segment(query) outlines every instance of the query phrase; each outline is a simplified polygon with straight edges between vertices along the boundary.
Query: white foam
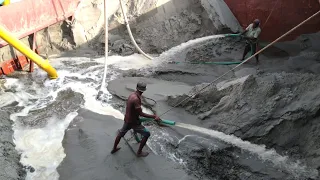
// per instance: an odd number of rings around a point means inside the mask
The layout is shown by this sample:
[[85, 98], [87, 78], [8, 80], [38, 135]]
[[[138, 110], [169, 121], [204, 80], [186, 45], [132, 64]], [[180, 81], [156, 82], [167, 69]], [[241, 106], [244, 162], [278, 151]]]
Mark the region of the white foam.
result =
[[9, 105], [16, 101], [14, 94], [10, 92], [6, 93], [1, 94], [0, 99], [0, 108], [4, 107], [5, 106]]
[[[156, 65], [157, 63], [158, 62], [147, 59], [142, 55], [138, 54], [132, 54], [134, 55], [127, 56], [121, 57], [123, 56], [116, 56], [118, 55], [108, 57], [107, 62], [108, 65], [113, 65], [113, 66], [122, 70], [137, 69], [139, 69], [148, 66]], [[95, 59], [97, 62], [104, 63], [104, 56], [103, 58], [99, 58]]]
[[69, 126], [70, 122], [77, 116], [77, 112], [73, 112], [68, 114], [65, 119], [59, 119], [55, 117], [50, 118], [46, 127], [42, 128], [32, 129], [24, 129], [20, 128], [15, 130], [14, 137], [14, 141], [17, 146], [18, 151], [22, 152], [21, 157], [21, 163], [25, 165], [29, 165], [37, 170], [33, 173], [28, 173], [26, 179], [29, 180], [39, 179], [48, 180], [54, 180], [59, 178], [59, 175], [56, 169], [65, 157], [64, 150], [62, 144], [65, 129]]

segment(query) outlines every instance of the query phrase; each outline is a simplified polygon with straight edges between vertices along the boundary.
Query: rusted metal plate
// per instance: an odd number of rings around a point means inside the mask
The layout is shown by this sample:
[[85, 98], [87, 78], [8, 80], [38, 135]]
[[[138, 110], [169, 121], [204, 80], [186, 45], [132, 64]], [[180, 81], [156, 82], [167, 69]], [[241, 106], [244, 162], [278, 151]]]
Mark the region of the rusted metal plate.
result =
[[17, 63], [20, 67], [19, 66], [19, 70], [23, 70], [25, 66], [27, 66], [29, 63], [29, 59], [28, 61], [27, 57], [23, 56], [18, 56], [17, 59]]
[[[43, 29], [62, 20], [66, 19], [68, 17], [72, 16], [76, 9], [80, 1], [81, 0], [36, 0], [38, 1], [30, 0], [22, 0], [22, 1], [10, 4], [10, 5], [0, 7], [1, 16], [0, 17], [0, 24], [2, 25], [15, 35], [19, 39], [27, 36], [33, 33]], [[0, 39], [0, 47], [8, 44]]]
[[13, 72], [18, 69], [14, 60], [15, 59], [11, 59], [11, 60], [6, 61], [0, 64], [0, 66], [4, 75], [7, 75]]
[[13, 59], [8, 60], [1, 63], [0, 64], [0, 68], [2, 69], [3, 73], [3, 74], [7, 75], [17, 70], [24, 70], [24, 69], [30, 62], [24, 55], [20, 55]]
[[[261, 34], [260, 38], [263, 40], [270, 41], [274, 40], [282, 35], [318, 11], [320, 8], [319, 2], [315, 0], [224, 0], [240, 23], [244, 28], [248, 26], [253, 20], [257, 18], [261, 20], [261, 27], [264, 27]], [[320, 17], [318, 16], [313, 19], [289, 35], [282, 40], [293, 40], [298, 36], [302, 34], [313, 33], [320, 31]], [[273, 11], [267, 23], [265, 23], [272, 9]]]

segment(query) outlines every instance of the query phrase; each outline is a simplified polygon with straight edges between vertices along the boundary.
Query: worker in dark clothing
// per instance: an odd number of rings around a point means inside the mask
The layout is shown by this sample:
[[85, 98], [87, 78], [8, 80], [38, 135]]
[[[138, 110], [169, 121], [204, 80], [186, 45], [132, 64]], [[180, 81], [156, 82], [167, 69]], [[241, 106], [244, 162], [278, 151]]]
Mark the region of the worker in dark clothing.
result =
[[[261, 20], [257, 19], [252, 23], [251, 23], [241, 35], [244, 35], [244, 37], [246, 40], [246, 44], [242, 59], [242, 62], [244, 59], [248, 52], [252, 51], [252, 55], [256, 53], [257, 44], [258, 42], [258, 38], [261, 32], [260, 25], [260, 21]], [[255, 56], [257, 64], [259, 63], [259, 55], [257, 55]]]
[[150, 136], [150, 132], [142, 125], [139, 119], [139, 116], [156, 119], [154, 120], [159, 121], [161, 121], [159, 117], [155, 115], [150, 115], [143, 112], [142, 113], [141, 102], [141, 97], [142, 93], [146, 90], [146, 84], [143, 82], [139, 82], [136, 87], [136, 91], [129, 96], [127, 101], [123, 127], [119, 130], [118, 134], [115, 140], [113, 150], [111, 151], [111, 155], [121, 149], [119, 148], [121, 147], [117, 147], [122, 137], [131, 129], [132, 129], [136, 132], [142, 135], [143, 137], [140, 143], [139, 150], [138, 148], [137, 155], [139, 157], [144, 157], [148, 156], [149, 152], [143, 152], [142, 150]]

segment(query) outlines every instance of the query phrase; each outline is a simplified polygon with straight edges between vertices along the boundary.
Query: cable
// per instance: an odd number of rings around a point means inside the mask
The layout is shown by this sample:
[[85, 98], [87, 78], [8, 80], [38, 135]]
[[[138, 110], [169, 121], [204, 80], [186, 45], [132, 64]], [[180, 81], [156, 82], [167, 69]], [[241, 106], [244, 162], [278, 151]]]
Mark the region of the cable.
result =
[[153, 98], [144, 97], [142, 98], [148, 99], [152, 101], [156, 104], [157, 104], [156, 100], [152, 99]]
[[122, 5], [122, 0], [119, 0], [121, 9], [122, 10], [122, 14], [123, 14], [126, 25], [129, 35], [130, 38], [132, 42], [138, 51], [147, 58], [151, 60], [153, 59], [152, 57], [143, 52], [137, 44], [132, 34], [129, 23], [128, 22], [127, 16], [126, 16], [123, 4]]
[[272, 10], [267, 18], [267, 19], [262, 28], [263, 30], [264, 28], [272, 14], [279, 1], [280, 0], [276, 0], [278, 1], [276, 3], [272, 9]]
[[160, 115], [158, 116], [160, 117], [172, 110], [183, 103], [184, 102], [198, 94], [211, 85], [229, 73], [233, 71], [251, 59], [262, 52], [263, 51], [289, 34], [304, 24], [319, 14], [320, 14], [320, 10], [314, 14], [296, 26], [278, 38], [269, 44], [265, 47], [260, 50], [253, 55], [248, 58], [238, 65], [232, 69], [223, 74], [207, 85], [202, 88], [198, 91], [193, 94], [194, 95], [189, 96], [180, 102], [175, 105], [171, 108]]
[[104, 64], [105, 64], [103, 77], [100, 89], [97, 96], [97, 99], [99, 99], [103, 92], [103, 88], [105, 87], [107, 71], [107, 66], [108, 66], [107, 62], [108, 56], [108, 17], [107, 4], [107, 0], [104, 0], [104, 14], [105, 30], [105, 60]]
[[[105, 17], [104, 15], [105, 27], [105, 65], [103, 78], [100, 89], [97, 95], [96, 99], [99, 99], [100, 97], [103, 93], [103, 91], [102, 91], [105, 86], [106, 80], [107, 70], [108, 48], [108, 19], [107, 4], [107, 0], [104, 0], [104, 11]], [[122, 0], [119, 0], [121, 9], [123, 14], [127, 29], [131, 40], [134, 45], [139, 52], [147, 58], [151, 60], [153, 58], [142, 51], [137, 44], [133, 37], [128, 21], [127, 16], [126, 16], [122, 2]]]

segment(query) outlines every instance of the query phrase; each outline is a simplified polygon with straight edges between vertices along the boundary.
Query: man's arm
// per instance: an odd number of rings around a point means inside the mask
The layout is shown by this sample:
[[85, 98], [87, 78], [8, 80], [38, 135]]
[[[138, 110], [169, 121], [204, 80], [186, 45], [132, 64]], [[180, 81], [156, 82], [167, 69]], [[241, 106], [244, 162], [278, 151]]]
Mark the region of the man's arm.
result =
[[253, 37], [249, 38], [246, 39], [249, 39], [252, 43], [256, 43], [258, 40], [258, 38], [261, 32], [261, 30], [260, 30], [256, 32]]
[[245, 30], [245, 31], [240, 34], [243, 35], [248, 32], [249, 28], [253, 25], [251, 23]]
[[148, 114], [143, 112], [139, 102], [138, 102], [139, 100], [137, 99], [134, 103], [135, 108], [137, 112], [138, 112], [140, 116], [148, 118], [152, 118], [158, 121], [159, 120], [161, 119], [156, 115], [154, 115]]
[[151, 118], [155, 119], [156, 117], [156, 115], [153, 115], [145, 113], [142, 111], [142, 108], [137, 108], [139, 109], [135, 109], [139, 112], [139, 115], [147, 118]]

